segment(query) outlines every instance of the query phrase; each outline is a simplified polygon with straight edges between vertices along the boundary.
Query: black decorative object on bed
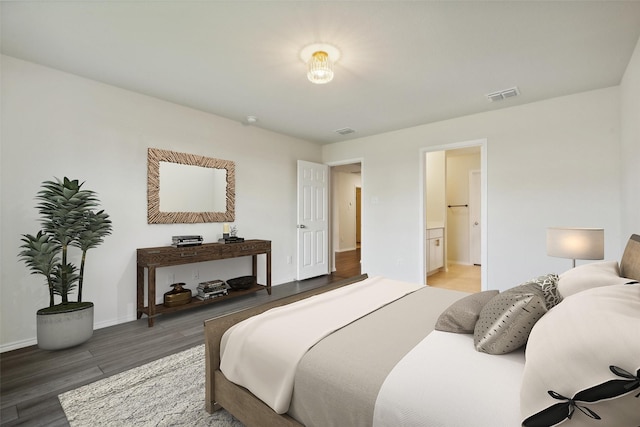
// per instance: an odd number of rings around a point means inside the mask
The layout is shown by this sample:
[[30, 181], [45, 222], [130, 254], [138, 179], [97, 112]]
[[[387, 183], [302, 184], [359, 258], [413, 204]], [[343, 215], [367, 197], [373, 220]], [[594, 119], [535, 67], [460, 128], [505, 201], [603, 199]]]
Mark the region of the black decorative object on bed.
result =
[[[531, 416], [522, 422], [524, 427], [549, 427], [558, 424], [567, 419], [571, 420], [576, 409], [591, 418], [598, 420], [602, 419], [595, 411], [579, 403], [595, 403], [603, 400], [607, 400], [622, 396], [640, 388], [640, 368], [634, 375], [621, 368], [612, 365], [608, 367], [614, 374], [625, 379], [614, 379], [584, 390], [578, 392], [571, 399], [549, 389], [548, 394], [555, 399], [563, 401], [547, 408]], [[635, 397], [640, 397], [640, 392]]]

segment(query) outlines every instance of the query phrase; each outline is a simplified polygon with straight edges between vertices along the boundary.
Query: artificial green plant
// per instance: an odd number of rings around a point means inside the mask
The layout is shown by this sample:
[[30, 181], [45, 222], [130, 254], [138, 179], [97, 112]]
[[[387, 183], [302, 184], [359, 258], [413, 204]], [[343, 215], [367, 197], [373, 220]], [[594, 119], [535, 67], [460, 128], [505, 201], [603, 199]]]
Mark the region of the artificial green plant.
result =
[[[103, 241], [104, 237], [111, 234], [112, 224], [104, 210], [97, 210], [99, 202], [95, 192], [81, 188], [84, 183], [64, 177], [64, 180], [46, 181], [42, 183], [42, 189], [37, 193], [36, 200], [40, 200], [36, 207], [41, 217], [40, 221], [42, 228], [36, 235], [23, 234], [19, 257], [26, 263], [32, 274], [41, 274], [46, 277], [49, 294], [49, 311], [67, 310], [83, 306], [82, 298], [83, 282], [87, 251], [100, 245]], [[70, 247], [77, 247], [81, 252], [81, 260], [79, 268], [68, 260], [68, 251]], [[69, 302], [69, 292], [78, 289], [76, 302]], [[55, 304], [54, 295], [60, 296], [62, 300], [60, 304]]]

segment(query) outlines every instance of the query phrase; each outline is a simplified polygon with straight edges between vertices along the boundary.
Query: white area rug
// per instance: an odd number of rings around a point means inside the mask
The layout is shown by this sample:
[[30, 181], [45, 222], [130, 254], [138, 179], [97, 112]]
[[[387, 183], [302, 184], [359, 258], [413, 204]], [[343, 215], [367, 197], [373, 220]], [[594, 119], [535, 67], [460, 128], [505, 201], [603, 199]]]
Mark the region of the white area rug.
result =
[[224, 410], [209, 414], [205, 411], [205, 377], [204, 344], [182, 352], [118, 374], [59, 395], [59, 399], [69, 422], [72, 427], [98, 426], [193, 426], [244, 427], [241, 423]]

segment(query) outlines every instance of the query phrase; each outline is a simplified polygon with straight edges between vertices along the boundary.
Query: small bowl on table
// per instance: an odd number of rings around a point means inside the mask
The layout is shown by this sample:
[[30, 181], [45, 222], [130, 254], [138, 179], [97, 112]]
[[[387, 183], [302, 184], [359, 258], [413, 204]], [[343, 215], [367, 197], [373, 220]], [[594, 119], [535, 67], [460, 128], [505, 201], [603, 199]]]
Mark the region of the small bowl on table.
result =
[[241, 277], [234, 278], [226, 281], [229, 286], [234, 290], [244, 290], [248, 289], [257, 284], [256, 276], [243, 276]]

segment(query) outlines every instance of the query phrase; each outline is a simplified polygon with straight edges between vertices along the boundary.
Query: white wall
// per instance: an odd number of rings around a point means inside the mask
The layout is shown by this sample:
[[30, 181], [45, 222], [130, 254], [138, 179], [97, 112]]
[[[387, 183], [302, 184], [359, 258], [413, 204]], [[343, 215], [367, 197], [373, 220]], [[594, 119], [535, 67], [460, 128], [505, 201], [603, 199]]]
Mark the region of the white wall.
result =
[[621, 153], [622, 171], [622, 236], [628, 236], [633, 233], [640, 234], [640, 121], [640, 40], [639, 40], [621, 83], [621, 133], [622, 149]]
[[570, 260], [547, 257], [545, 250], [545, 233], [548, 226], [589, 226], [605, 228], [605, 255], [607, 259], [620, 259], [622, 238], [620, 227], [620, 99], [618, 86], [475, 115], [329, 145], [323, 147], [324, 162], [338, 162], [343, 159], [362, 158], [366, 165], [363, 174], [363, 209], [367, 214], [363, 218], [362, 270], [372, 275], [384, 275], [401, 280], [422, 282], [424, 255], [420, 199], [420, 152], [422, 148], [487, 138], [488, 281], [486, 289], [506, 289], [539, 274], [564, 271], [571, 266]]
[[[295, 278], [295, 263], [286, 263], [287, 256], [296, 257], [296, 160], [321, 161], [321, 149], [315, 144], [252, 127], [243, 126], [239, 123], [9, 57], [3, 56], [2, 61], [1, 202], [1, 349], [5, 350], [35, 343], [35, 310], [48, 305], [48, 295], [42, 277], [29, 275], [26, 267], [17, 257], [21, 233], [35, 234], [39, 228], [34, 198], [42, 181], [65, 176], [86, 181], [85, 187], [97, 191], [104, 209], [111, 215], [114, 231], [99, 248], [88, 251], [84, 299], [96, 302], [95, 319], [97, 328], [135, 319], [136, 273], [135, 248], [168, 245], [172, 235], [201, 234], [206, 242], [216, 241], [222, 234], [220, 223], [172, 225], [147, 224], [146, 187], [146, 149], [153, 147], [236, 161], [236, 223], [240, 237], [272, 240], [273, 266], [271, 275], [275, 285]], [[246, 258], [198, 264], [200, 278], [228, 278], [248, 273], [251, 264]], [[193, 283], [193, 265], [159, 269], [157, 279], [159, 300], [171, 280]]]

